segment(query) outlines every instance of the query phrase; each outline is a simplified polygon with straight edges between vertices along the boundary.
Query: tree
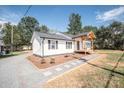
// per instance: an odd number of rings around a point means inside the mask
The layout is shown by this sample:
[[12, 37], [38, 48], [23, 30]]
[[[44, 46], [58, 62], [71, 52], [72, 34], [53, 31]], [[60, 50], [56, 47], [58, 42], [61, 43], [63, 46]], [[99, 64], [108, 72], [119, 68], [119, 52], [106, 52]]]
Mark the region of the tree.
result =
[[21, 38], [21, 44], [25, 45], [29, 45], [30, 43], [31, 38], [34, 31], [39, 31], [39, 22], [33, 17], [27, 16], [22, 18], [21, 18], [20, 22], [18, 24], [18, 28]]
[[49, 28], [45, 25], [42, 25], [40, 28], [40, 32], [44, 32], [45, 33], [49, 32]]
[[97, 27], [93, 26], [84, 26], [82, 30], [82, 32], [86, 32], [93, 31], [95, 34], [97, 30]]
[[17, 46], [20, 45], [21, 41], [21, 38], [20, 33], [17, 26], [15, 24], [13, 27], [13, 45]]
[[114, 21], [116, 22], [111, 23], [110, 25], [106, 27], [102, 26], [96, 31], [96, 38], [95, 42], [98, 48], [103, 49], [124, 49], [124, 24], [123, 24], [120, 22]]
[[123, 39], [124, 33], [124, 24], [120, 23], [122, 22], [115, 21], [111, 24], [109, 25], [111, 26], [109, 26], [111, 30], [113, 33], [114, 47], [115, 45], [114, 49], [122, 49], [123, 48], [124, 50], [124, 47], [121, 47], [124, 45], [123, 41], [124, 43], [124, 37]]
[[[3, 41], [5, 45], [10, 45], [8, 46], [12, 45], [11, 41], [12, 31], [12, 26], [13, 28], [13, 47], [17, 47], [16, 46], [20, 45], [21, 40], [20, 42], [20, 36], [18, 28], [16, 25], [12, 25], [9, 21], [8, 23], [5, 23], [3, 27], [1, 32], [3, 37]], [[16, 50], [14, 48], [12, 49]]]
[[5, 22], [3, 29], [2, 28], [3, 41], [5, 45], [10, 45], [11, 43], [11, 32], [12, 26], [10, 22], [6, 23]]
[[94, 35], [96, 35], [95, 44], [97, 47], [98, 48], [103, 48], [104, 46], [103, 41], [104, 43], [105, 39], [104, 36], [105, 38], [104, 30], [105, 32], [105, 27], [103, 26], [101, 26], [98, 30], [96, 34]]
[[68, 29], [67, 27], [68, 31], [67, 33], [75, 35], [76, 34], [80, 33], [82, 29], [82, 27], [81, 16], [78, 14], [72, 13], [69, 18], [69, 20]]

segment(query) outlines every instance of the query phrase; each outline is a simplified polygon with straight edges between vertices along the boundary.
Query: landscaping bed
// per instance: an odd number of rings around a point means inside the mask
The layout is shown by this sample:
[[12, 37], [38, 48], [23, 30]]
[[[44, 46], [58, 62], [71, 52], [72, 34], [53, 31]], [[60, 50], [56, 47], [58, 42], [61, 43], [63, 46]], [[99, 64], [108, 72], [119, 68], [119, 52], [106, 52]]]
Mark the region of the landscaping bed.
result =
[[[54, 56], [44, 57], [44, 60], [46, 62], [42, 63], [41, 63], [43, 60], [41, 57], [34, 55], [29, 56], [27, 57], [34, 65], [40, 69], [42, 69], [57, 65], [67, 62], [72, 60], [79, 59], [84, 56], [86, 56], [84, 54], [80, 53], [72, 53], [74, 54], [70, 54], [58, 55]], [[51, 64], [51, 61], [55, 61], [53, 62]]]

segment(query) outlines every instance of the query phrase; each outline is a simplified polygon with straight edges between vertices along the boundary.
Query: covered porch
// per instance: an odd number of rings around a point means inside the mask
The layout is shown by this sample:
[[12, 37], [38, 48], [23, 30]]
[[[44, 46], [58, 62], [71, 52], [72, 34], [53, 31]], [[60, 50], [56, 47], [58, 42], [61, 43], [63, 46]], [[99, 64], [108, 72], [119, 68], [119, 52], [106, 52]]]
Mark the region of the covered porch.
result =
[[93, 50], [94, 44], [94, 42], [93, 44], [95, 37], [95, 36], [93, 32], [91, 31], [92, 32], [87, 32], [79, 35], [74, 38], [75, 42], [75, 52], [82, 53], [86, 53], [84, 54], [89, 53], [93, 53], [94, 48]]

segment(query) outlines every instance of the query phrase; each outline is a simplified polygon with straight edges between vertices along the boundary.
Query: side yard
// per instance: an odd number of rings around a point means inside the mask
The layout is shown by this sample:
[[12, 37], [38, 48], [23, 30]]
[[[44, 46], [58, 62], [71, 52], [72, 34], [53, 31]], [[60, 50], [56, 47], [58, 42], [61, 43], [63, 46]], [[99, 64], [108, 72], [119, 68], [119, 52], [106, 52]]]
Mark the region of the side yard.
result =
[[78, 68], [68, 73], [66, 73], [63, 75], [53, 80], [49, 81], [45, 84], [44, 83], [44, 87], [58, 87], [67, 88], [67, 87], [71, 88], [73, 87], [78, 88], [82, 88], [86, 87], [90, 88], [105, 87], [112, 87], [123, 88], [124, 86], [124, 55], [123, 51], [111, 50], [96, 50], [96, 52], [101, 54], [102, 55], [100, 59], [96, 59], [96, 60], [92, 62], [88, 62], [87, 64], [83, 65], [82, 65]]
[[2, 55], [0, 55], [0, 59], [10, 57], [15, 56], [29, 52], [30, 51], [14, 51], [16, 52], [12, 52], [8, 54]]

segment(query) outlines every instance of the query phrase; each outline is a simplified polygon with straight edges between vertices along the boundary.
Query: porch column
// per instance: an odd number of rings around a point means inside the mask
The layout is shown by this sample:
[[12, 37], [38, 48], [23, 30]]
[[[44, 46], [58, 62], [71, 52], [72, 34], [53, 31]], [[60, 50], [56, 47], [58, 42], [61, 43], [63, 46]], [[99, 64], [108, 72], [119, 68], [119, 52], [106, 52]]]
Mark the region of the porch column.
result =
[[94, 50], [93, 47], [93, 38], [91, 41], [91, 45], [92, 51]]
[[82, 39], [80, 42], [80, 49], [81, 51], [83, 46], [82, 45]]
[[87, 50], [86, 45], [86, 38], [84, 41], [84, 46], [85, 54], [86, 56], [86, 48]]

